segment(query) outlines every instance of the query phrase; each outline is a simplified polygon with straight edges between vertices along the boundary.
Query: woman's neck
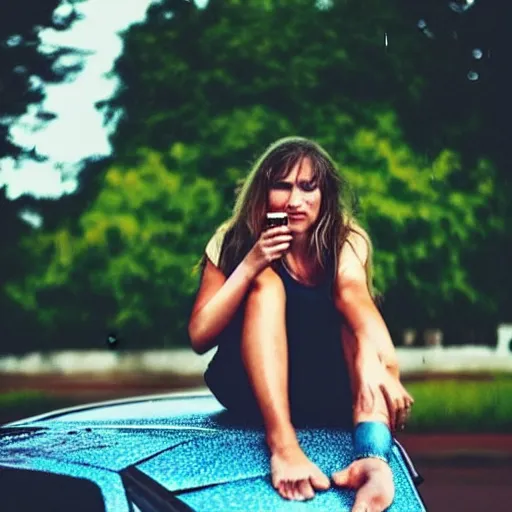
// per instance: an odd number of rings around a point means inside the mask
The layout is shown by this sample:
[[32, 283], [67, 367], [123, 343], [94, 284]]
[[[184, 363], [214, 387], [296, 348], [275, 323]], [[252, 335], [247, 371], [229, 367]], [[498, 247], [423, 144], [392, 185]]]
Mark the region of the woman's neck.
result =
[[297, 280], [306, 284], [315, 284], [319, 279], [319, 268], [315, 258], [311, 257], [309, 246], [309, 242], [306, 237], [302, 238], [294, 237], [290, 249], [284, 258], [284, 264], [291, 275]]
[[304, 234], [298, 235], [294, 234], [290, 246], [288, 253], [292, 255], [295, 260], [302, 261], [309, 259], [309, 241], [308, 237]]

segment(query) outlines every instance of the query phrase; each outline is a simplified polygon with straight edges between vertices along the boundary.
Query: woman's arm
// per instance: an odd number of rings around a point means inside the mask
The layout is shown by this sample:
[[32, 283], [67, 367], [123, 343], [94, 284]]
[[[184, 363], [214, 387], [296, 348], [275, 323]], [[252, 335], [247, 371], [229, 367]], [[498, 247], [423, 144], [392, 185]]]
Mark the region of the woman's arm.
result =
[[200, 288], [192, 312], [188, 328], [189, 335], [193, 350], [201, 355], [215, 347], [215, 339], [230, 322], [241, 303], [257, 272], [244, 260], [227, 279], [223, 273], [207, 258], [203, 273]]
[[359, 227], [357, 231], [351, 233], [340, 254], [335, 292], [335, 303], [338, 309], [344, 316], [348, 322], [356, 340], [356, 351], [361, 352], [372, 348], [377, 350], [380, 359], [384, 365], [395, 377], [399, 378], [399, 370], [395, 347], [385, 323], [370, 294], [365, 267], [369, 252], [369, 246], [366, 233]]
[[207, 258], [201, 281], [200, 288], [190, 317], [188, 329], [192, 347], [200, 355], [215, 347], [215, 339], [229, 323], [240, 306], [246, 294], [257, 275], [273, 261], [281, 257], [289, 247], [292, 237], [287, 226], [280, 226], [264, 231], [257, 242], [228, 278]]
[[381, 315], [374, 303], [369, 291], [364, 265], [368, 256], [368, 244], [361, 233], [352, 233], [349, 242], [344, 245], [340, 259], [335, 294], [335, 302], [338, 309], [344, 316], [353, 335], [350, 339], [354, 368], [356, 375], [358, 393], [355, 398], [355, 406], [369, 412], [375, 412], [376, 402], [382, 397], [386, 400], [389, 415], [390, 425], [393, 430], [403, 427], [414, 400], [399, 381], [399, 369], [395, 350], [388, 330]]

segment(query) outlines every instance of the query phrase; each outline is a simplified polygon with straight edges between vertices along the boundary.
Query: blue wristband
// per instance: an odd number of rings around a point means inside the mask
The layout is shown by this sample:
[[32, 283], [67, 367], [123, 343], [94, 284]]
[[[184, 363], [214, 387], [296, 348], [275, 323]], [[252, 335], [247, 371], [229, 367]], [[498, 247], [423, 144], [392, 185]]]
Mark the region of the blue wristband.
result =
[[360, 422], [355, 428], [353, 434], [353, 438], [355, 459], [372, 458], [377, 458], [389, 463], [389, 459], [393, 441], [391, 433], [387, 425], [381, 422]]

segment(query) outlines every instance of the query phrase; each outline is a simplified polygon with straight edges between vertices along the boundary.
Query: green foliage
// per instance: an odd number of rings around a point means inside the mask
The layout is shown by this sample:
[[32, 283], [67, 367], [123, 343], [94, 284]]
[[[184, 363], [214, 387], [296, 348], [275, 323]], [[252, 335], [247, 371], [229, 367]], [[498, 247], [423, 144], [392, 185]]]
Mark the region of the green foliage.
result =
[[[438, 311], [436, 301], [445, 303], [462, 296], [475, 303], [479, 297], [472, 281], [471, 269], [463, 265], [463, 258], [471, 243], [484, 238], [490, 227], [481, 223], [482, 216], [492, 220], [488, 206], [494, 195], [494, 170], [489, 162], [482, 159], [476, 164], [476, 168], [463, 168], [458, 154], [448, 149], [441, 151], [431, 163], [415, 153], [405, 142], [392, 111], [377, 113], [373, 128], [360, 128], [349, 141], [346, 153], [341, 155], [342, 168], [358, 192], [361, 213], [375, 241], [376, 285], [383, 291], [398, 285], [408, 285], [412, 292], [422, 296], [423, 315], [434, 317]], [[469, 177], [465, 190], [454, 188], [453, 183], [461, 172]]]
[[[68, 30], [80, 16], [75, 6], [82, 0], [71, 0], [58, 13], [54, 12], [62, 2], [58, 0], [21, 0], [14, 3], [2, 2], [0, 21], [0, 175], [2, 171], [3, 159], [11, 158], [19, 163], [32, 160], [43, 161], [46, 157], [38, 153], [36, 147], [27, 147], [21, 142], [22, 137], [14, 138], [10, 126], [32, 107], [33, 129], [41, 129], [56, 116], [44, 110], [45, 84], [62, 82], [70, 78], [81, 66], [85, 52], [72, 48], [47, 47], [45, 52], [39, 51], [42, 31], [50, 29]], [[23, 197], [14, 201], [6, 198], [6, 186], [0, 186], [0, 237], [2, 244], [0, 255], [0, 309], [4, 322], [2, 337], [8, 349], [34, 336], [37, 326], [32, 316], [6, 293], [4, 288], [7, 281], [20, 280], [40, 262], [31, 259], [37, 258], [38, 253], [25, 252], [23, 239], [29, 235], [30, 227], [19, 217], [29, 206], [30, 201]], [[25, 122], [22, 131], [28, 128]]]
[[[189, 274], [216, 226], [229, 215], [238, 181], [244, 177], [255, 157], [276, 138], [296, 134], [313, 138], [326, 147], [352, 182], [359, 198], [360, 214], [374, 241], [377, 286], [385, 295], [386, 318], [397, 326], [462, 322], [470, 312], [476, 321], [496, 319], [509, 303], [492, 248], [504, 254], [509, 242], [504, 235], [510, 216], [505, 188], [488, 156], [472, 148], [470, 159], [452, 143], [461, 139], [442, 130], [426, 155], [418, 141], [423, 124], [414, 125], [415, 120], [424, 119], [430, 105], [424, 103], [429, 86], [424, 70], [426, 54], [416, 31], [398, 3], [380, 0], [319, 3], [313, 0], [267, 1], [210, 0], [201, 10], [191, 2], [168, 0], [152, 4], [147, 20], [124, 33], [124, 51], [114, 67], [122, 85], [111, 100], [104, 104], [107, 117], [122, 113], [112, 140], [115, 156], [89, 200], [87, 208], [55, 222], [47, 230], [36, 231], [24, 240], [25, 255], [33, 261], [33, 271], [24, 278], [11, 278], [7, 288], [10, 297], [38, 318], [51, 344], [87, 345], [108, 327], [122, 329], [141, 346], [177, 343], [185, 338], [184, 329], [197, 280]], [[457, 122], [450, 118], [450, 133], [457, 133]], [[389, 48], [384, 45], [384, 34], [391, 34]]]
[[[165, 1], [152, 6], [146, 22], [130, 29], [125, 35], [125, 51], [114, 67], [124, 85], [107, 105], [111, 114], [121, 107], [124, 115], [112, 140], [120, 158], [127, 158], [141, 146], [166, 151], [170, 140], [200, 145], [204, 148], [199, 169], [222, 182], [224, 168], [242, 165], [245, 171], [248, 160], [274, 139], [295, 133], [315, 137], [329, 137], [331, 148], [340, 146], [352, 127], [345, 122], [348, 114], [357, 122], [374, 117], [373, 107], [409, 89], [410, 63], [396, 55], [387, 54], [383, 45], [385, 27], [407, 34], [404, 20], [394, 5], [378, 0], [362, 5], [356, 2], [335, 3], [329, 10], [318, 9], [311, 0], [293, 0], [289, 2], [238, 2], [229, 1], [210, 1], [204, 10], [182, 2]], [[408, 38], [397, 36], [393, 44], [398, 48], [414, 42], [411, 31]]]
[[[154, 346], [154, 342], [148, 342], [145, 336], [150, 335], [165, 343], [183, 341], [191, 300], [197, 285], [198, 276], [192, 274], [192, 270], [210, 235], [208, 228], [219, 219], [221, 199], [212, 181], [197, 177], [190, 179], [166, 168], [163, 156], [153, 151], [141, 151], [137, 167], [125, 168], [115, 165], [106, 172], [101, 192], [80, 219], [79, 225], [73, 230], [64, 227], [52, 233], [42, 233], [29, 239], [29, 251], [46, 253], [48, 264], [43, 271], [26, 279], [22, 285], [11, 283], [8, 289], [12, 297], [32, 309], [44, 326], [61, 326], [61, 335], [73, 335], [76, 344], [87, 343], [93, 324], [100, 333], [101, 327], [121, 330], [130, 339], [139, 337], [139, 346]], [[170, 152], [175, 155], [180, 152], [174, 146]]]
[[[125, 33], [126, 49], [115, 68], [124, 84], [108, 107], [113, 111], [121, 105], [125, 114], [112, 140], [121, 159], [128, 159], [140, 144], [166, 151], [170, 137], [193, 149], [195, 163], [186, 170], [215, 180], [227, 203], [231, 204], [236, 181], [244, 176], [252, 159], [268, 144], [282, 136], [297, 134], [314, 138], [332, 153], [352, 182], [359, 197], [361, 213], [375, 243], [377, 287], [387, 295], [387, 315], [398, 323], [442, 323], [474, 307], [496, 314], [500, 306], [495, 294], [482, 294], [478, 269], [475, 283], [471, 261], [486, 256], [476, 251], [494, 234], [503, 231], [497, 222], [499, 213], [491, 207], [497, 192], [495, 171], [489, 161], [481, 157], [466, 161], [457, 151], [436, 142], [428, 158], [409, 143], [397, 113], [407, 109], [407, 120], [425, 109], [420, 100], [428, 85], [424, 78], [425, 51], [418, 60], [414, 52], [424, 45], [397, 4], [375, 0], [369, 3], [333, 2], [320, 8], [314, 1], [296, 0], [285, 3], [210, 1], [205, 10], [166, 1], [152, 7], [146, 22]], [[384, 47], [384, 33], [392, 34], [392, 52]]]
[[13, 391], [1, 394], [0, 395], [0, 402], [1, 408], [8, 407], [18, 406], [24, 404], [28, 404], [37, 402], [41, 400], [46, 396], [44, 392], [36, 390], [21, 390], [19, 391]]

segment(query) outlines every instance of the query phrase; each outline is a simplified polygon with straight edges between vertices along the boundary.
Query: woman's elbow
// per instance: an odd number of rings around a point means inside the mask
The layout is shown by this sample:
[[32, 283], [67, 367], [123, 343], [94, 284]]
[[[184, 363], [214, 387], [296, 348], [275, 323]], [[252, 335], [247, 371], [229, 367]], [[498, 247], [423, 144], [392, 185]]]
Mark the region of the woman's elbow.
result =
[[192, 318], [188, 326], [188, 335], [191, 347], [196, 354], [202, 355], [207, 352], [206, 341], [202, 335], [196, 323]]
[[192, 339], [191, 342], [191, 346], [193, 351], [198, 355], [202, 355], [206, 353], [207, 351], [204, 346], [197, 342], [194, 342]]

